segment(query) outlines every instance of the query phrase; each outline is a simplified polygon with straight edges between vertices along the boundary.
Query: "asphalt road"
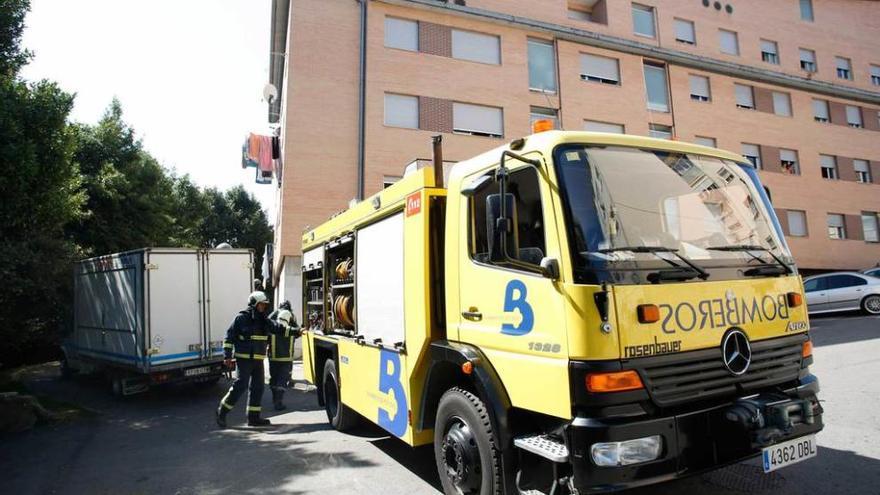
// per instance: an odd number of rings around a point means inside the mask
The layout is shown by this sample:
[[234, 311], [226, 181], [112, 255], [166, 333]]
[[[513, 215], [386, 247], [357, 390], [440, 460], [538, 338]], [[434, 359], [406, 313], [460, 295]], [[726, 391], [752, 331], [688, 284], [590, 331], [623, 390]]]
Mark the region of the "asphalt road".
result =
[[[233, 428], [220, 432], [213, 423], [212, 410], [224, 389], [223, 383], [208, 391], [185, 388], [158, 390], [123, 400], [112, 399], [101, 381], [86, 376], [63, 382], [57, 376], [57, 368], [48, 366], [34, 372], [28, 383], [34, 390], [93, 409], [97, 413], [75, 421], [39, 427], [28, 432], [0, 437], [0, 471], [3, 494], [214, 494], [223, 493], [439, 494], [431, 447], [413, 450], [374, 427], [365, 426], [348, 435], [331, 431], [313, 393], [302, 384], [288, 394], [289, 412], [270, 415], [275, 427], [258, 431], [241, 426], [245, 419], [240, 408], [231, 417]], [[847, 317], [813, 318], [814, 373], [820, 377], [826, 428], [819, 436], [819, 456], [765, 476], [755, 462], [740, 464], [701, 476], [627, 492], [631, 494], [737, 494], [748, 493], [799, 494], [880, 494], [880, 317]], [[269, 410], [268, 393], [263, 407]]]

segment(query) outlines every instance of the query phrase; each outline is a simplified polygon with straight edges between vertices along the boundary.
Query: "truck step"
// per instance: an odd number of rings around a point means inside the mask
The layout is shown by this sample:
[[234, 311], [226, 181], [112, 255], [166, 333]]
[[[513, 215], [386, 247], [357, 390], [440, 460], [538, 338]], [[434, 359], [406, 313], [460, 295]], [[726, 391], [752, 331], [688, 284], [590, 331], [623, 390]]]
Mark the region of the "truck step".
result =
[[548, 435], [542, 434], [532, 434], [514, 438], [514, 445], [519, 448], [545, 458], [553, 462], [560, 463], [568, 462], [569, 453], [567, 447], [557, 439]]

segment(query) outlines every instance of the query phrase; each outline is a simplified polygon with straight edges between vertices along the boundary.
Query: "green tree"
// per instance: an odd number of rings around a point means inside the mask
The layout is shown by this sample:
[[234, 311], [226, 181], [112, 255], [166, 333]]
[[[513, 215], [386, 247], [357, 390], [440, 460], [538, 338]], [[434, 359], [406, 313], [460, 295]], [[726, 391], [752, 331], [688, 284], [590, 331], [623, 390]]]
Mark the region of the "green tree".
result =
[[204, 193], [210, 206], [210, 213], [205, 219], [201, 227], [201, 234], [202, 246], [211, 247], [226, 241], [236, 248], [251, 248], [256, 251], [255, 262], [255, 274], [259, 274], [262, 261], [263, 250], [266, 244], [272, 242], [273, 236], [273, 231], [269, 224], [268, 219], [256, 198], [245, 190], [243, 186], [239, 185], [223, 192], [213, 188], [206, 189]]
[[38, 344], [57, 340], [57, 329], [64, 321], [65, 310], [70, 304], [70, 262], [78, 254], [74, 245], [64, 234], [64, 225], [79, 219], [84, 198], [80, 190], [79, 174], [73, 160], [74, 138], [66, 122], [73, 105], [73, 96], [62, 91], [54, 83], [43, 81], [31, 84], [20, 79], [18, 71], [30, 56], [19, 47], [24, 17], [29, 5], [25, 0], [1, 0], [0, 5], [0, 191], [4, 192], [0, 206], [0, 273], [3, 281], [0, 294], [0, 364], [14, 364], [47, 347]]

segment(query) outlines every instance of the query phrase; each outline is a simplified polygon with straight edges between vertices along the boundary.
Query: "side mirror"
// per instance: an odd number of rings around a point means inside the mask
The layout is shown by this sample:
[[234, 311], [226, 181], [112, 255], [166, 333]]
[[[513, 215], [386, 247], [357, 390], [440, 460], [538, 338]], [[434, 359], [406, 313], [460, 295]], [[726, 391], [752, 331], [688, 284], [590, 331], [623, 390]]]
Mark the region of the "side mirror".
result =
[[[504, 261], [509, 257], [518, 258], [518, 244], [516, 228], [517, 223], [516, 210], [516, 201], [513, 194], [505, 194], [506, 200], [502, 202], [502, 194], [491, 194], [486, 197], [486, 225], [490, 261]], [[507, 212], [502, 215], [502, 203]]]
[[558, 260], [549, 257], [545, 257], [541, 259], [540, 266], [541, 272], [544, 277], [554, 281], [559, 279], [560, 274]]

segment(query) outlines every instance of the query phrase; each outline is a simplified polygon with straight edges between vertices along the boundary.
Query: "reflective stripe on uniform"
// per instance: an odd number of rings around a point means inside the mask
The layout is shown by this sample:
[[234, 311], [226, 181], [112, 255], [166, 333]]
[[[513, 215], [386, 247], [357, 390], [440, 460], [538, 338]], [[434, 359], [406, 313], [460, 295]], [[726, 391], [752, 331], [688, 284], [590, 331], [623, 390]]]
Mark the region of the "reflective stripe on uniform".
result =
[[233, 348], [233, 344], [229, 342], [225, 342], [223, 346], [224, 349], [229, 349]]
[[250, 340], [255, 341], [264, 341], [268, 340], [268, 336], [266, 335], [253, 335], [249, 336], [239, 335], [239, 340], [244, 341]]
[[266, 355], [260, 354], [253, 354], [235, 353], [234, 355], [236, 358], [261, 360], [266, 358]]
[[285, 357], [281, 358], [271, 357], [270, 355], [269, 359], [270, 361], [281, 362], [292, 362], [294, 359], [291, 357]]
[[233, 409], [234, 406], [227, 403], [225, 401], [221, 401], [221, 406], [229, 410]]
[[261, 412], [261, 406], [248, 406], [247, 408], [247, 412]]

